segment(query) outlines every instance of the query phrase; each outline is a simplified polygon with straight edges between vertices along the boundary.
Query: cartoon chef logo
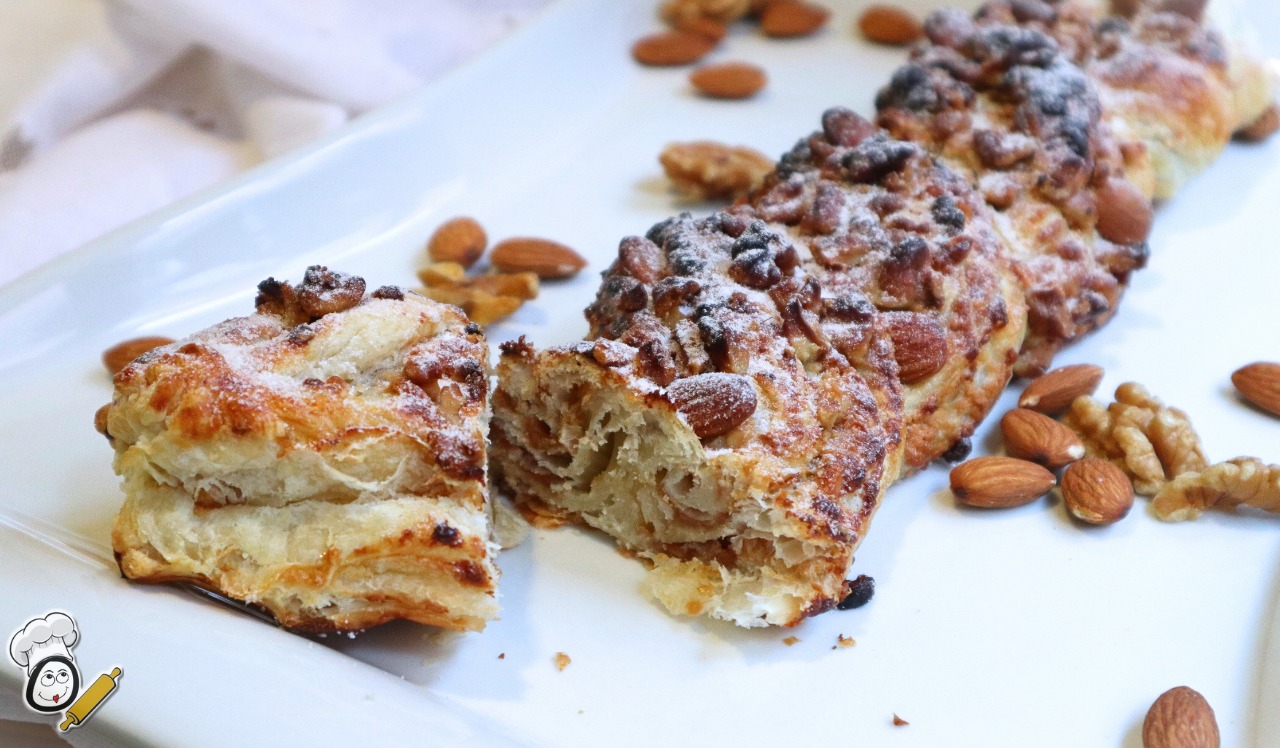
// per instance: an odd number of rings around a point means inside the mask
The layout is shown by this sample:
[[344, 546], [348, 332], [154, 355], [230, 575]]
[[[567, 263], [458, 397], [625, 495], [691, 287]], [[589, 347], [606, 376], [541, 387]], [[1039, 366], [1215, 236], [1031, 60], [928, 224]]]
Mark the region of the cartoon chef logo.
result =
[[65, 719], [59, 727], [63, 730], [82, 724], [115, 689], [122, 672], [118, 667], [108, 674], [103, 674], [81, 695], [81, 676], [72, 651], [80, 637], [75, 621], [66, 613], [54, 611], [43, 617], [30, 620], [10, 641], [9, 653], [12, 660], [26, 671], [25, 703], [30, 709], [42, 713], [65, 712]]

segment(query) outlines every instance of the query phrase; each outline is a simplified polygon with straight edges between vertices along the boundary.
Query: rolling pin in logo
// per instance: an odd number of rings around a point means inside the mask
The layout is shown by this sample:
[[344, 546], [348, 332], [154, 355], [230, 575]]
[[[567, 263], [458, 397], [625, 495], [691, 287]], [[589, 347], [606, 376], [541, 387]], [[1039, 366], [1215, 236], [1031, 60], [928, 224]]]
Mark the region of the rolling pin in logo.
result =
[[67, 731], [70, 727], [79, 725], [117, 688], [117, 680], [122, 674], [121, 668], [115, 667], [110, 674], [102, 674], [65, 713], [65, 719], [59, 726], [60, 730]]

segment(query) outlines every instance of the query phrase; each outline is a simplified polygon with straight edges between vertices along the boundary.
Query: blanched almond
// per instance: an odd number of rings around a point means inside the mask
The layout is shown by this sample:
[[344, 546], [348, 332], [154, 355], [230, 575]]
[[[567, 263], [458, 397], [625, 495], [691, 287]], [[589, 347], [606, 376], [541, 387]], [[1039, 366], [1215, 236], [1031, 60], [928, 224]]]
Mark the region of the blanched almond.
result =
[[1134, 503], [1134, 488], [1128, 476], [1117, 466], [1105, 459], [1087, 458], [1073, 463], [1064, 471], [1061, 482], [1061, 489], [1064, 501], [1071, 514], [1081, 521], [1098, 525], [1111, 524], [1127, 516]]
[[482, 256], [487, 245], [487, 236], [482, 226], [474, 219], [465, 216], [451, 219], [440, 225], [428, 240], [427, 253], [432, 262], [455, 262], [464, 268], [469, 268]]
[[690, 64], [702, 58], [716, 46], [716, 41], [702, 34], [678, 30], [673, 30], [649, 35], [638, 40], [632, 47], [632, 55], [639, 63], [650, 66], [676, 66]]
[[1280, 364], [1267, 362], [1255, 362], [1240, 369], [1232, 374], [1232, 381], [1240, 395], [1257, 407], [1276, 415], [1280, 415]]
[[490, 257], [490, 262], [501, 271], [511, 273], [532, 272], [542, 279], [559, 279], [571, 277], [587, 265], [586, 260], [570, 247], [554, 241], [539, 238], [521, 237], [503, 240], [493, 247]]
[[741, 62], [728, 62], [702, 67], [695, 70], [690, 74], [690, 83], [702, 94], [712, 98], [731, 99], [743, 99], [752, 97], [765, 86], [767, 79], [763, 70], [757, 66]]
[[863, 36], [873, 42], [890, 45], [908, 45], [923, 37], [923, 25], [910, 11], [894, 5], [876, 4], [867, 7], [858, 20], [858, 27]]
[[1006, 449], [1011, 456], [1031, 461], [1053, 470], [1060, 468], [1084, 457], [1085, 449], [1078, 436], [1070, 429], [1047, 416], [1029, 409], [1017, 408], [1008, 412], [1002, 417], [1001, 426]]
[[117, 344], [106, 350], [102, 355], [103, 364], [112, 376], [122, 370], [138, 357], [155, 348], [172, 343], [174, 339], [158, 336], [151, 336], [127, 340]]
[[1039, 377], [1030, 383], [1019, 399], [1020, 407], [1051, 415], [1064, 411], [1079, 396], [1092, 394], [1097, 388], [1104, 374], [1103, 368], [1093, 365], [1081, 364], [1061, 367]]
[[987, 456], [973, 459], [954, 468], [950, 474], [951, 489], [957, 500], [966, 505], [984, 508], [1010, 508], [1025, 505], [1045, 495], [1057, 483], [1054, 475], [1043, 467], [1034, 463], [1010, 457], [998, 456]]
[[761, 17], [761, 30], [768, 36], [779, 38], [786, 38], [806, 36], [816, 32], [826, 23], [830, 15], [830, 11], [821, 6], [798, 0], [775, 0], [766, 6]]

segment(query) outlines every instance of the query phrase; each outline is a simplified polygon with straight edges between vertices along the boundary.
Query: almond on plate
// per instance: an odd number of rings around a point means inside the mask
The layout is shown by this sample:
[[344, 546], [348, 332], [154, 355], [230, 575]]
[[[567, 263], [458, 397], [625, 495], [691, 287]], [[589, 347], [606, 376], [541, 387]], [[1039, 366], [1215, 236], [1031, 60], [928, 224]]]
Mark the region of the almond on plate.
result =
[[127, 340], [117, 344], [106, 350], [102, 355], [103, 364], [112, 376], [122, 370], [139, 356], [155, 348], [174, 342], [171, 338], [156, 336], [150, 336]]
[[1220, 737], [1214, 711], [1201, 694], [1187, 686], [1179, 686], [1163, 693], [1151, 706], [1144, 720], [1142, 732], [1143, 748], [1219, 748]]
[[903, 8], [894, 5], [876, 4], [867, 7], [858, 19], [858, 29], [865, 38], [876, 43], [891, 45], [908, 45], [923, 37], [923, 26], [913, 13]]
[[1061, 367], [1038, 377], [1029, 384], [1019, 399], [1018, 406], [1049, 415], [1056, 414], [1067, 409], [1076, 398], [1085, 395], [1091, 395], [1097, 388], [1104, 374], [1102, 367], [1084, 364]]
[[955, 467], [950, 474], [951, 489], [957, 500], [966, 505], [984, 508], [1010, 508], [1025, 505], [1048, 493], [1056, 483], [1055, 475], [1042, 466], [1020, 459], [1002, 456], [987, 456], [970, 460]]
[[560, 279], [572, 277], [587, 265], [587, 261], [569, 246], [551, 240], [529, 237], [518, 237], [504, 240], [495, 245], [490, 254], [490, 261], [494, 267], [506, 273], [532, 272], [542, 279]]
[[830, 11], [821, 6], [799, 0], [775, 0], [764, 7], [760, 23], [762, 32], [770, 37], [783, 38], [806, 36], [814, 33], [825, 25], [830, 15]]
[[461, 216], [449, 220], [440, 225], [428, 240], [427, 247], [428, 257], [434, 262], [455, 262], [465, 269], [471, 267], [482, 256], [487, 245], [487, 236], [482, 226], [473, 218]]
[[708, 97], [724, 99], [744, 99], [752, 97], [764, 87], [767, 81], [766, 73], [757, 66], [742, 62], [727, 62], [701, 67], [693, 71], [689, 77], [691, 83], [697, 91]]
[[1233, 384], [1242, 397], [1259, 408], [1276, 415], [1280, 415], [1280, 363], [1262, 362], [1255, 362], [1239, 369], [1233, 373], [1231, 378]]
[[1083, 522], [1100, 525], [1111, 524], [1127, 516], [1134, 503], [1134, 492], [1132, 484], [1127, 475], [1117, 466], [1105, 459], [1087, 458], [1073, 463], [1067, 467], [1062, 476], [1061, 489], [1064, 501], [1070, 513]]
[[699, 33], [677, 30], [671, 30], [646, 36], [636, 41], [632, 48], [632, 56], [642, 64], [650, 66], [675, 66], [691, 64], [702, 58], [716, 46], [717, 41]]
[[1049, 417], [1035, 411], [1023, 408], [1009, 410], [1001, 419], [1001, 427], [1006, 449], [1011, 456], [1031, 461], [1054, 470], [1081, 459], [1085, 454], [1085, 447], [1074, 431]]

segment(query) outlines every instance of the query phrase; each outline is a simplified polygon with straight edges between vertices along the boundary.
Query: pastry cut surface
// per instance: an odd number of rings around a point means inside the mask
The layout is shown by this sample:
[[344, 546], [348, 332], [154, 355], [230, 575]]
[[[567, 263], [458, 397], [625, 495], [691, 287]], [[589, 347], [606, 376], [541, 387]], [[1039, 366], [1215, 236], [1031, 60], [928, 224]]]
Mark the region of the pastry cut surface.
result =
[[116, 520], [111, 540], [123, 574], [138, 582], [186, 581], [268, 610], [286, 627], [315, 631], [360, 629], [398, 617], [450, 628], [477, 630], [497, 614], [495, 567], [487, 487], [488, 349], [482, 333], [459, 310], [389, 286], [365, 295], [363, 281], [316, 266], [297, 287], [270, 279], [259, 286], [256, 314], [226, 321], [140, 357], [115, 376], [115, 394], [97, 420], [116, 452], [115, 466], [127, 498]]

